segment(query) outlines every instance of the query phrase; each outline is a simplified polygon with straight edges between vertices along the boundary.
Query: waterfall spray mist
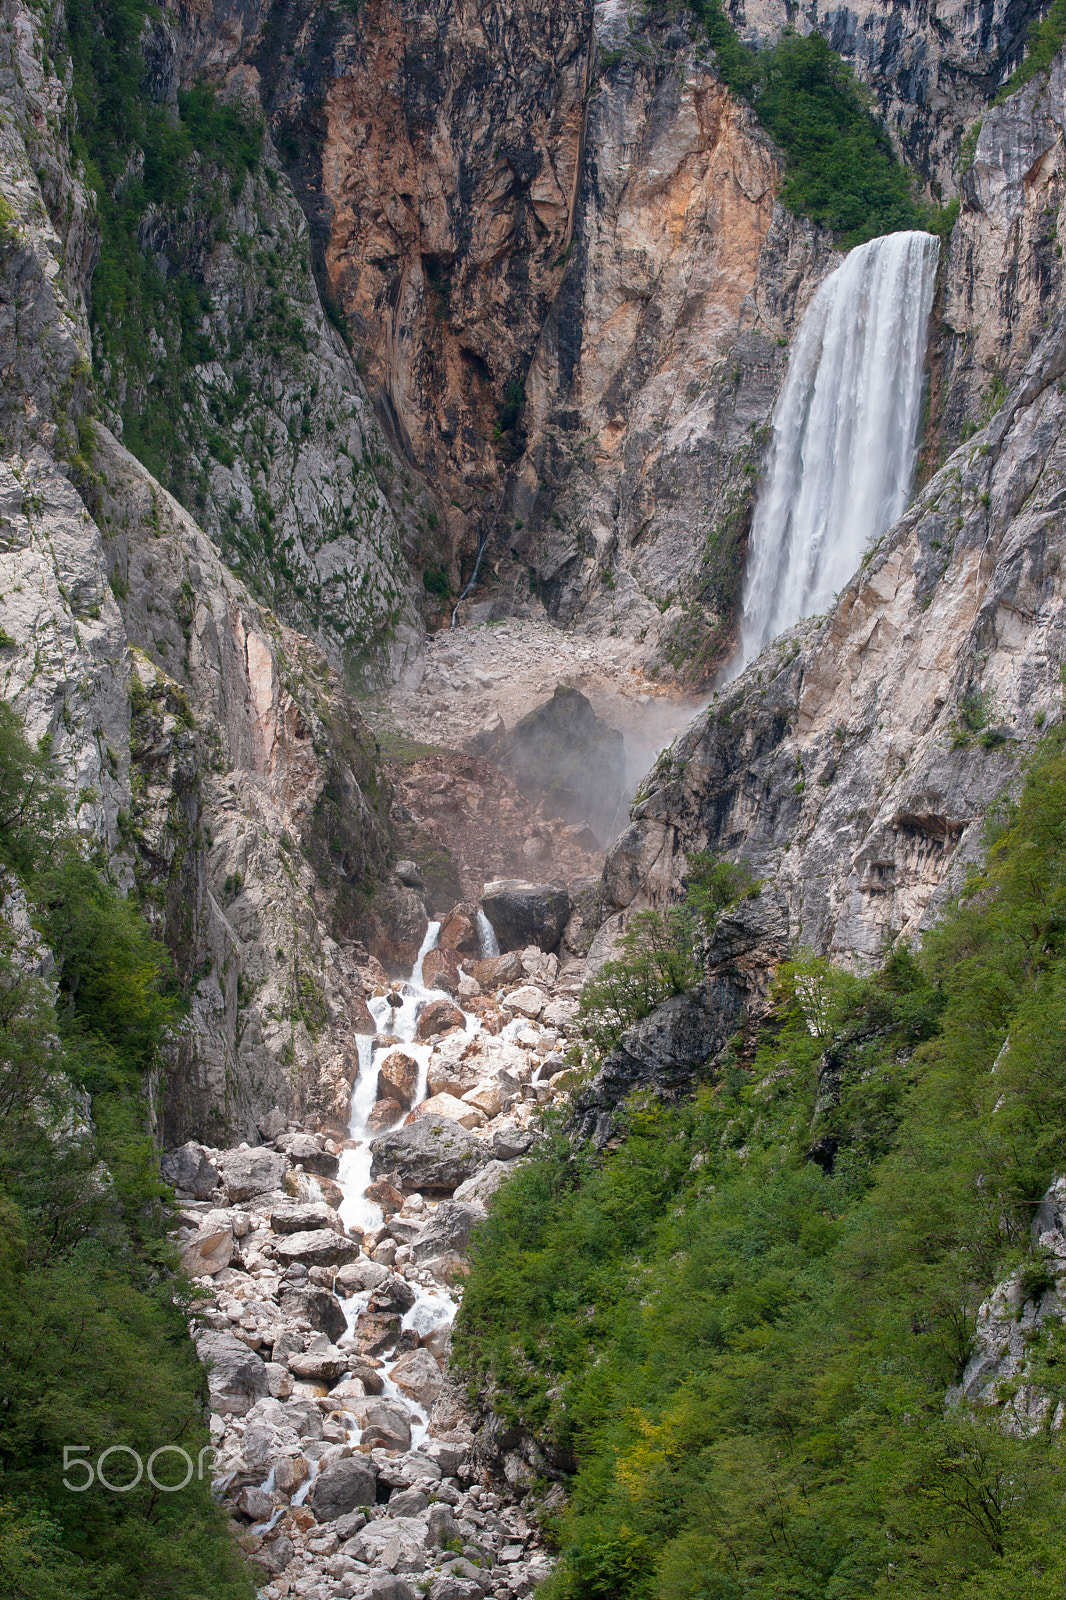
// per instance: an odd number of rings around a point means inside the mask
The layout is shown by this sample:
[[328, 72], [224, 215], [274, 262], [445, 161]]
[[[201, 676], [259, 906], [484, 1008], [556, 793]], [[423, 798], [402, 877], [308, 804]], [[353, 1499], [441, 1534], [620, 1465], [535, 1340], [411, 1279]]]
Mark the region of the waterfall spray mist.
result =
[[864, 553], [900, 516], [909, 498], [917, 452], [928, 319], [932, 304], [939, 245], [933, 234], [908, 232], [881, 237], [855, 249], [817, 290], [795, 339], [786, 379], [774, 411], [772, 448], [753, 523], [743, 596], [740, 644], [729, 675], [734, 677], [772, 638], [802, 618], [825, 610], [859, 565]]

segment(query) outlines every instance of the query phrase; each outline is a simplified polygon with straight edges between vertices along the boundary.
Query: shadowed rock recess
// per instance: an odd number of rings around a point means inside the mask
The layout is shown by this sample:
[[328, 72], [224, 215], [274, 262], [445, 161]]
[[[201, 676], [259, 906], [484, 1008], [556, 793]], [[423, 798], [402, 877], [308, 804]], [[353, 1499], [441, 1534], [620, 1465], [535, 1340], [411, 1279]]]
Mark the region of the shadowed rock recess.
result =
[[[1049, 1089], [1037, 1134], [1011, 1120], [1028, 1042], [1005, 999], [1059, 960], [1062, 888], [1050, 879], [996, 937], [1030, 940], [979, 993], [970, 1023], [995, 1050], [901, 1152], [892, 1142], [951, 1051], [936, 1029], [983, 947], [963, 917], [997, 916], [1030, 790], [1060, 747], [1066, 665], [1066, 60], [1058, 9], [1017, 0], [941, 10], [861, 0], [850, 6], [469, 0], [70, 0], [67, 9], [0, 0], [0, 1315], [0, 1594], [97, 1599], [528, 1600], [763, 1600], [771, 1594], [1050, 1597], [1066, 1582], [1062, 1532], [1017, 1532], [1038, 1493], [1061, 1510], [1066, 1221], [1062, 1104]], [[788, 161], [726, 68], [730, 49], [794, 48], [796, 30], [851, 111], [910, 172], [932, 313], [911, 362], [919, 467], [878, 526], [908, 504], [829, 602], [737, 667], [748, 540], [791, 348], [814, 295], [844, 259], [838, 238], [795, 208]], [[835, 1330], [863, 1299], [832, 1286], [840, 1241], [881, 1271], [854, 1206], [899, 1223], [877, 1184], [971, 1114], [992, 1084], [987, 1155], [958, 1190], [996, 1236], [956, 1250], [950, 1294], [917, 1250], [876, 1298], [911, 1309], [869, 1371], [930, 1366], [876, 1409], [863, 1371], [825, 1380], [852, 1408], [796, 1448], [819, 1355], [776, 1344], [823, 1312]], [[877, 1479], [893, 1560], [845, 1561], [851, 1527], [796, 1533], [822, 1485], [867, 1482], [833, 1453], [876, 1413], [904, 1455], [912, 1426], [934, 1442]], [[186, 1491], [107, 1490], [105, 1451], [178, 1449], [206, 1464]], [[1020, 1151], [1016, 1194], [985, 1194], [1005, 1127]], [[916, 1544], [903, 1511], [918, 1482], [945, 1526]], [[794, 114], [817, 150], [830, 97], [824, 76]], [[1061, 851], [1061, 817], [1033, 844], [1032, 882]], [[71, 1447], [95, 1475], [81, 1495], [64, 1483]], [[1031, 1471], [1001, 1453], [1017, 1443], [1050, 1448]], [[731, 1486], [700, 1499], [712, 1456]], [[726, 1443], [699, 1430], [744, 1412]], [[1042, 68], [1005, 94], [1028, 49]], [[971, 1562], [967, 1516], [988, 1548]], [[1056, 989], [1043, 1034], [1062, 1030]]]

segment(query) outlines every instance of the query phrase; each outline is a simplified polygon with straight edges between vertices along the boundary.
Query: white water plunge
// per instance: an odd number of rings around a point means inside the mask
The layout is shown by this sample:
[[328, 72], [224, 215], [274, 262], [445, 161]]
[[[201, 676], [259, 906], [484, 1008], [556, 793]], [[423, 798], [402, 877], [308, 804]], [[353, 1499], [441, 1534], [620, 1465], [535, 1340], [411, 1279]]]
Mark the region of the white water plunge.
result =
[[935, 235], [901, 231], [852, 249], [843, 264], [818, 287], [793, 344], [787, 376], [774, 411], [772, 449], [753, 520], [742, 605], [740, 643], [729, 676], [736, 676], [770, 640], [802, 618], [822, 612], [857, 569], [864, 554], [904, 511], [909, 497], [917, 452], [928, 319], [932, 304], [939, 245]]

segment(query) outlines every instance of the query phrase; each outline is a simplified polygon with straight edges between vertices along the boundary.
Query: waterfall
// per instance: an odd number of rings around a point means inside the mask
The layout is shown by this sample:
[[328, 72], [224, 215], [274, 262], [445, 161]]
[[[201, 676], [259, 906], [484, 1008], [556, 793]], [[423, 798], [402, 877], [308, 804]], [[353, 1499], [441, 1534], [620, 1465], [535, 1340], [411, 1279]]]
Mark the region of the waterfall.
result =
[[499, 956], [500, 952], [495, 931], [483, 909], [479, 907], [477, 914], [477, 925], [479, 940], [479, 954], [481, 959]]
[[909, 496], [917, 453], [927, 324], [932, 302], [939, 245], [933, 234], [901, 231], [856, 247], [816, 291], [795, 338], [785, 382], [774, 411], [772, 447], [753, 522], [743, 595], [739, 647], [730, 676], [735, 676], [775, 636], [802, 618], [824, 611], [858, 567], [864, 554], [904, 511]]

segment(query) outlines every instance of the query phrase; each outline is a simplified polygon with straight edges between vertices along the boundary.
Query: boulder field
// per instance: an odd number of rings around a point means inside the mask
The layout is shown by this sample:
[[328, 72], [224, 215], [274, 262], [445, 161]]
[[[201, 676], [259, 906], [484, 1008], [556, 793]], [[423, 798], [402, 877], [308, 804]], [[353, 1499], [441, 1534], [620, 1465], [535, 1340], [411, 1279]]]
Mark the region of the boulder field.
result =
[[[497, 957], [454, 962], [478, 992], [461, 1000], [478, 1010], [465, 1013], [447, 996], [417, 988], [416, 1043], [401, 1042], [376, 1058], [376, 1099], [366, 1122], [370, 1184], [353, 1197], [347, 1157], [362, 1145], [343, 1128], [288, 1120], [276, 1109], [262, 1120], [261, 1143], [220, 1150], [191, 1140], [164, 1156], [164, 1173], [176, 1193], [175, 1235], [194, 1290], [192, 1333], [209, 1378], [214, 1487], [241, 1526], [240, 1543], [262, 1575], [262, 1597], [361, 1600], [473, 1600], [530, 1595], [551, 1567], [526, 1498], [535, 1471], [526, 1456], [484, 1433], [448, 1367], [451, 1324], [461, 1297], [470, 1239], [500, 1183], [538, 1137], [537, 1111], [566, 1094], [572, 1075], [566, 1059], [585, 962], [530, 946]], [[377, 1224], [365, 1229], [345, 1220], [354, 1202], [370, 1201]], [[414, 985], [382, 985], [382, 999], [409, 997]]]

